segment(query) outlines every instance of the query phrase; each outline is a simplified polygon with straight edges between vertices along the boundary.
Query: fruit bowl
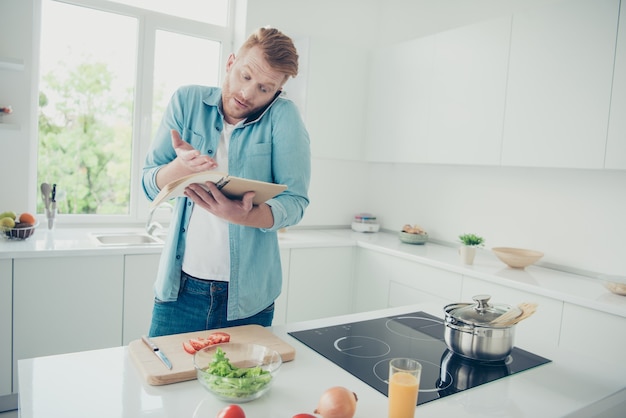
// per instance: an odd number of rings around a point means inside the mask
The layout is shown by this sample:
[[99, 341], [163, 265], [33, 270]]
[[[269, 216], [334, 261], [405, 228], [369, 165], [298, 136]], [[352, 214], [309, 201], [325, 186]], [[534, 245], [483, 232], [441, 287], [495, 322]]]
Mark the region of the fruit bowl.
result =
[[0, 226], [0, 235], [8, 240], [26, 240], [34, 234], [37, 227], [39, 224], [38, 222], [34, 224], [16, 224], [15, 227], [10, 227]]
[[543, 257], [544, 253], [537, 251], [517, 248], [503, 247], [495, 247], [491, 249], [495, 255], [504, 263], [510, 267], [515, 268], [522, 269], [536, 262]]
[[422, 233], [409, 233], [401, 231], [399, 234], [399, 238], [402, 242], [410, 244], [415, 244], [420, 245], [426, 243], [428, 240], [428, 234], [424, 232]]
[[254, 400], [264, 395], [271, 387], [282, 364], [282, 358], [277, 351], [258, 344], [230, 343], [223, 343], [210, 346], [197, 352], [194, 356], [194, 365], [197, 373], [197, 379], [205, 389], [223, 401], [234, 403], [242, 403]]

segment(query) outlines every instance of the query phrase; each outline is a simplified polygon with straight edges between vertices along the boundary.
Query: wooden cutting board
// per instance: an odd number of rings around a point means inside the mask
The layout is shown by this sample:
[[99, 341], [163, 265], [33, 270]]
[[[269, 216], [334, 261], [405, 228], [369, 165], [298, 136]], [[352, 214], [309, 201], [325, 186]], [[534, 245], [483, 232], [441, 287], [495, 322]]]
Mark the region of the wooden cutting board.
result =
[[257, 325], [246, 325], [235, 327], [171, 335], [151, 338], [151, 339], [173, 364], [170, 371], [142, 340], [134, 340], [128, 346], [131, 357], [146, 382], [151, 385], [163, 385], [196, 379], [196, 373], [193, 362], [193, 355], [184, 351], [182, 343], [190, 339], [201, 337], [205, 338], [213, 332], [219, 331], [228, 333], [231, 337], [230, 342], [243, 343], [253, 343], [269, 347], [277, 351], [281, 355], [283, 362], [292, 361], [295, 357], [295, 349], [274, 335], [270, 329]]

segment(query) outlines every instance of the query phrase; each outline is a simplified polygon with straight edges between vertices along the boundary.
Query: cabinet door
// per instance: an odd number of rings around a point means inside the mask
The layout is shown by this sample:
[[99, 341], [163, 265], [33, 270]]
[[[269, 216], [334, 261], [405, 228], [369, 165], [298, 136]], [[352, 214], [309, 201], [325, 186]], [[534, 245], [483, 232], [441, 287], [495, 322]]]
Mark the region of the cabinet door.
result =
[[516, 325], [515, 336], [515, 344], [525, 349], [535, 352], [540, 355], [542, 350], [553, 349], [558, 346], [563, 306], [563, 302], [535, 294], [477, 279], [464, 276], [462, 297], [461, 302], [472, 302], [472, 297], [481, 294], [491, 295], [490, 302], [503, 304], [514, 305], [525, 302], [537, 303], [538, 307], [535, 314]]
[[390, 256], [374, 251], [363, 248], [358, 248], [357, 253], [355, 267], [355, 289], [353, 299], [354, 312], [364, 312], [388, 308], [389, 288], [389, 283], [392, 275], [390, 268]]
[[434, 66], [430, 104], [430, 130], [426, 152], [428, 162], [437, 163], [500, 165], [501, 148], [511, 22], [511, 17], [507, 16], [444, 32], [435, 35]]
[[587, 168], [603, 168], [604, 161], [615, 49], [619, 0], [572, 0], [557, 2], [513, 15], [513, 20], [502, 156], [502, 165], [523, 166]]
[[157, 273], [160, 258], [160, 254], [137, 254], [137, 255], [125, 255], [124, 278], [123, 344], [126, 345], [132, 341], [148, 334], [150, 325], [154, 298], [154, 292], [153, 288]]
[[352, 272], [354, 247], [337, 247], [335, 248], [321, 248], [291, 249], [289, 268], [289, 281], [287, 303], [287, 321], [291, 322], [315, 319], [351, 313], [352, 309], [352, 295], [353, 283]]
[[457, 302], [461, 292], [462, 275], [422, 264], [417, 262], [364, 249], [359, 249], [358, 261], [356, 269], [354, 306], [356, 312], [360, 312], [390, 307], [421, 303], [437, 304], [443, 307], [447, 303]]
[[28, 358], [64, 353], [120, 346], [122, 341], [123, 255], [117, 256], [86, 256], [20, 259], [14, 259], [14, 330], [13, 335], [14, 371], [18, 360]]
[[612, 169], [626, 169], [626, 1], [622, 1], [621, 5], [620, 20], [615, 61], [615, 68], [613, 82], [613, 91], [611, 101], [609, 127], [606, 154], [605, 168]]
[[561, 328], [561, 335], [559, 346], [568, 350], [590, 356], [601, 354], [605, 358], [618, 359], [623, 362], [626, 343], [626, 335], [625, 331], [626, 319], [623, 317], [597, 311], [568, 303], [564, 303], [563, 320]]
[[12, 382], [11, 378], [12, 374], [11, 348], [12, 334], [12, 259], [0, 259], [0, 396], [12, 393], [11, 386]]
[[290, 253], [290, 249], [282, 249], [280, 252], [281, 261], [282, 277], [283, 280], [282, 285], [281, 294], [275, 301], [274, 317], [273, 320], [272, 325], [282, 325], [286, 323], [287, 313], [287, 298], [289, 283], [289, 273]]
[[434, 37], [425, 37], [375, 51], [370, 66], [370, 81], [367, 87], [369, 91], [366, 125], [366, 156], [368, 161], [399, 162], [427, 162], [427, 144], [430, 118], [429, 113], [434, 50]]

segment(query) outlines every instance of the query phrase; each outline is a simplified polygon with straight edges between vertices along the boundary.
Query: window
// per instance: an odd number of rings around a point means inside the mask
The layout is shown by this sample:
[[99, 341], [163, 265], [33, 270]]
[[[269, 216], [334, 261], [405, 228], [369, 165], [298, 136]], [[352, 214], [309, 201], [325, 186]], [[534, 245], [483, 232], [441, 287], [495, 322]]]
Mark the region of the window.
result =
[[[229, 18], [228, 0], [206, 0], [167, 2], [140, 0], [113, 1], [99, 0], [42, 0], [42, 19], [40, 53], [38, 183], [46, 182], [56, 184], [59, 214], [72, 223], [76, 220], [130, 222], [145, 218], [148, 204], [141, 189], [141, 170], [153, 133], [174, 90], [184, 84], [218, 85], [225, 58], [230, 51], [231, 32], [226, 24]], [[175, 13], [165, 8], [171, 3], [176, 4], [176, 17], [165, 13]], [[37, 212], [44, 212], [41, 202]], [[196, 16], [186, 21], [185, 15]], [[156, 10], [142, 9], [143, 5]]]

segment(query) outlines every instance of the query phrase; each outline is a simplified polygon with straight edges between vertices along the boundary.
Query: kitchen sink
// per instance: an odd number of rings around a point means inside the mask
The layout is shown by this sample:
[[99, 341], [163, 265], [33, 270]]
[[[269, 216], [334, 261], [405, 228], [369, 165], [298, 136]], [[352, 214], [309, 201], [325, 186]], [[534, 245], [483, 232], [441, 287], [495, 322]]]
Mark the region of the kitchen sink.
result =
[[107, 246], [134, 246], [157, 245], [162, 245], [163, 241], [156, 237], [143, 233], [108, 233], [94, 234], [92, 235], [96, 241], [98, 245]]

